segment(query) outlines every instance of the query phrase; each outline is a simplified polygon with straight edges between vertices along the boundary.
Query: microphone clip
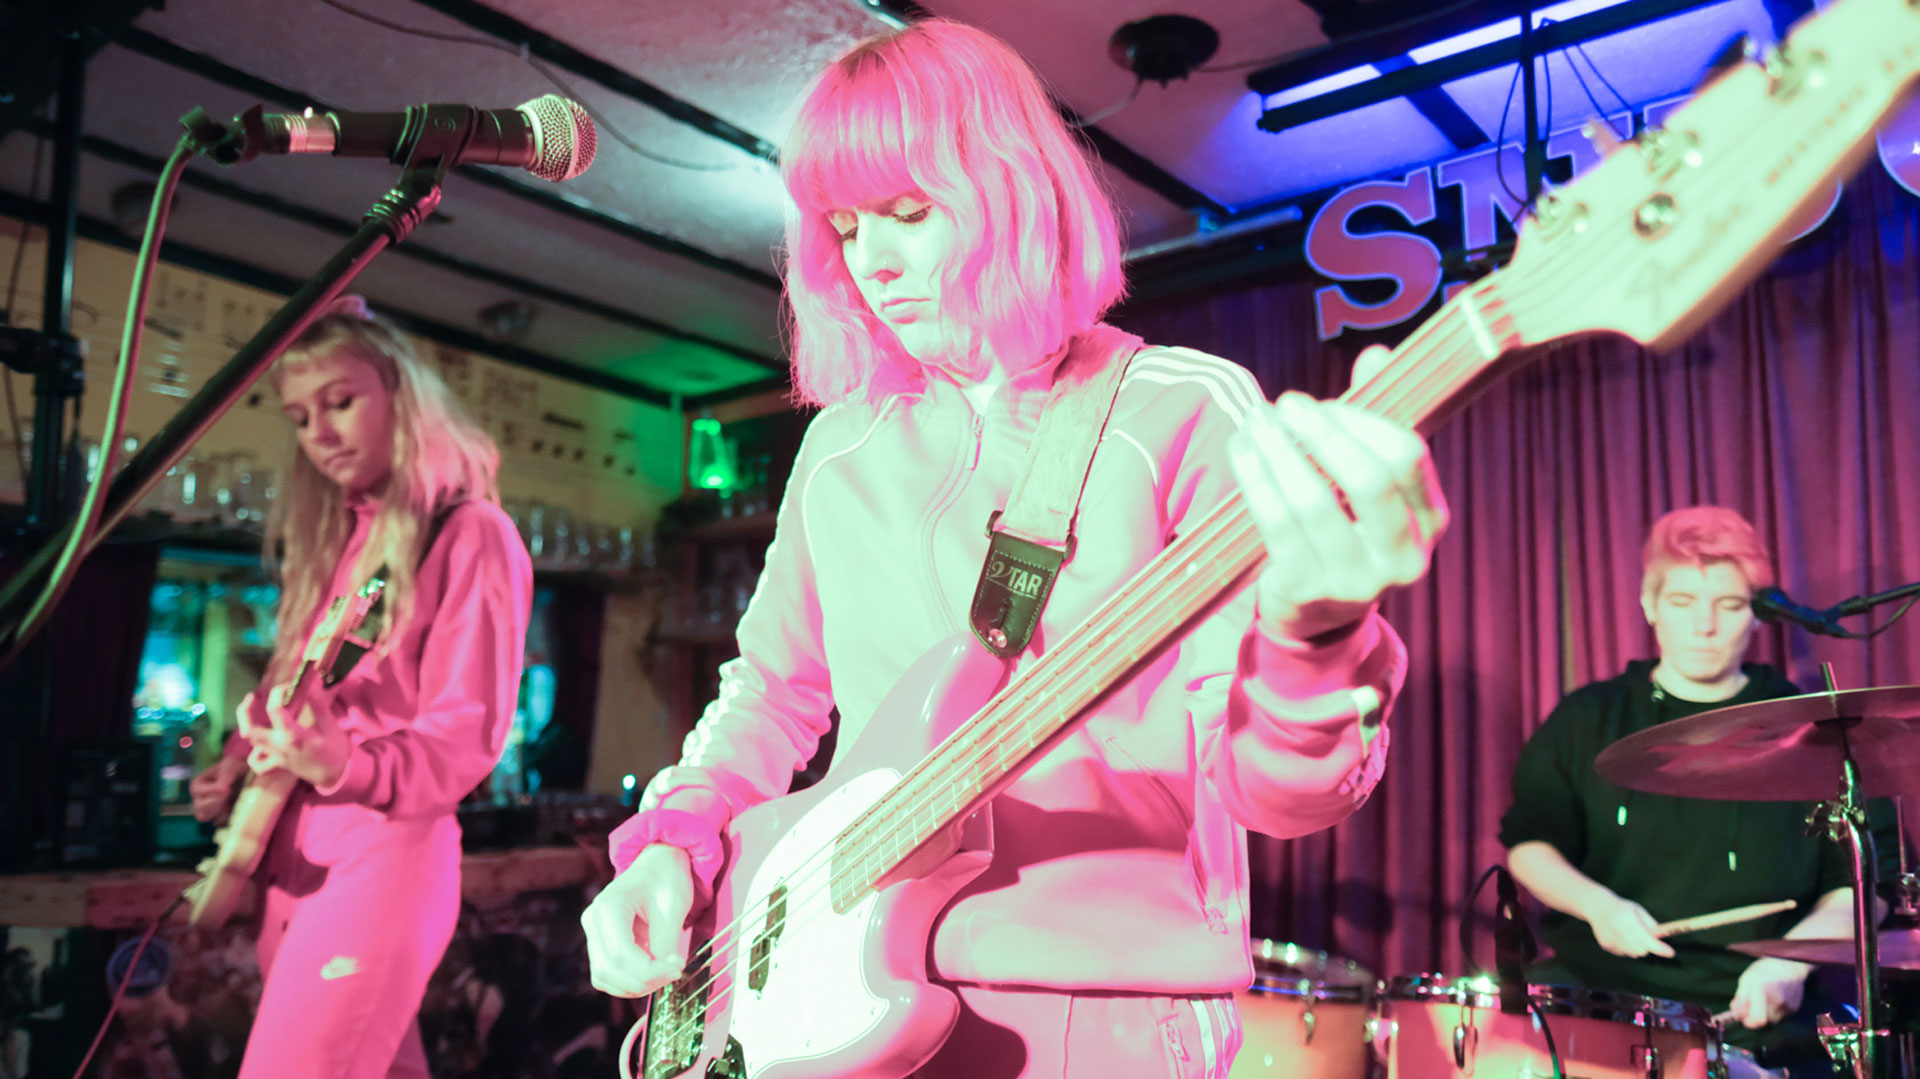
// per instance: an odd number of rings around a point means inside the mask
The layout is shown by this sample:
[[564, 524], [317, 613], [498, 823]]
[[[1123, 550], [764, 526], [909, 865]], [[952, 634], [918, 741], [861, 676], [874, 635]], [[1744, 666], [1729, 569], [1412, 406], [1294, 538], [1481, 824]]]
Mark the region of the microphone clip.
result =
[[249, 161], [258, 156], [265, 141], [264, 107], [257, 104], [234, 118], [234, 127], [213, 119], [198, 105], [180, 118], [180, 122], [186, 129], [195, 153], [208, 158], [225, 167]]

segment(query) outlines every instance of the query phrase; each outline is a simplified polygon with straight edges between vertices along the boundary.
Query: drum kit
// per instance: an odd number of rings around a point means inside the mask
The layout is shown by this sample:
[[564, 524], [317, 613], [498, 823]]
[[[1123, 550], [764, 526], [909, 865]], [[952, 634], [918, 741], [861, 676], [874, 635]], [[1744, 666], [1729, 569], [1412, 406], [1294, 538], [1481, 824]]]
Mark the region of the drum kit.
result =
[[[1520, 1015], [1492, 977], [1399, 976], [1379, 982], [1353, 962], [1290, 945], [1255, 942], [1255, 982], [1238, 999], [1245, 1037], [1231, 1079], [1271, 1076], [1329, 1079], [1576, 1079], [1714, 1079], [1765, 1072], [1720, 1040], [1720, 1028], [1706, 1008], [1644, 996], [1562, 986], [1528, 985]], [[1882, 995], [1881, 969], [1920, 971], [1920, 927], [1874, 931], [1875, 855], [1865, 813], [1868, 797], [1896, 798], [1920, 782], [1920, 686], [1837, 690], [1828, 671], [1826, 692], [1724, 708], [1667, 722], [1612, 743], [1595, 761], [1602, 777], [1630, 789], [1691, 798], [1815, 803], [1809, 822], [1847, 850], [1855, 882], [1853, 938], [1759, 940], [1732, 946], [1748, 954], [1853, 968], [1858, 1014], [1849, 1022], [1822, 1015], [1818, 1031], [1839, 1075], [1860, 1079], [1888, 1076], [1915, 1079], [1912, 1037], [1901, 1033], [1917, 1017], [1893, 1016]], [[1910, 927], [1920, 923], [1920, 878], [1907, 870], [1903, 834], [1895, 920]]]
[[1244, 1038], [1228, 1079], [1371, 1079], [1553, 1079], [1556, 1059], [1563, 1079], [1727, 1079], [1727, 1062], [1737, 1051], [1724, 1048], [1709, 1009], [1650, 997], [1558, 986], [1529, 985], [1529, 1014], [1511, 1015], [1502, 1010], [1498, 983], [1488, 976], [1457, 979], [1428, 974], [1377, 981], [1357, 963], [1293, 945], [1255, 941], [1255, 983], [1237, 998]]

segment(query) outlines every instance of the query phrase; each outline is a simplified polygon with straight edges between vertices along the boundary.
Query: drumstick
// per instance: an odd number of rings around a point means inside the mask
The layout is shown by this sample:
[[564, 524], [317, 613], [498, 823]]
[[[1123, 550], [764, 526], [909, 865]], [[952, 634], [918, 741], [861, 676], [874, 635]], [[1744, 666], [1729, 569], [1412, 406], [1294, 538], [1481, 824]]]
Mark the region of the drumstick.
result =
[[1654, 931], [1654, 936], [1661, 938], [1750, 921], [1795, 908], [1797, 904], [1795, 900], [1782, 900], [1738, 907], [1657, 924]]

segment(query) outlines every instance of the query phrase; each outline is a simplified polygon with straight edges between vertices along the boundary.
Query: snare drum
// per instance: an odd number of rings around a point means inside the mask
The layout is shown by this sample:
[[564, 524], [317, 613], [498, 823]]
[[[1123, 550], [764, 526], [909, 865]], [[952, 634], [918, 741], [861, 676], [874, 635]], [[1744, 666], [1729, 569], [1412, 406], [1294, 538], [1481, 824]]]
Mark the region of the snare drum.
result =
[[1235, 997], [1244, 1039], [1229, 1073], [1230, 1079], [1277, 1077], [1284, 1079], [1367, 1079], [1370, 1054], [1372, 999], [1376, 983], [1372, 974], [1352, 961], [1289, 944], [1256, 939], [1253, 954], [1255, 977], [1252, 987]]
[[1382, 990], [1381, 1004], [1390, 1079], [1541, 1079], [1555, 1075], [1547, 1033], [1566, 1076], [1587, 1079], [1717, 1079], [1726, 1073], [1718, 1031], [1708, 1009], [1652, 997], [1551, 985], [1528, 986], [1534, 1009], [1522, 1016], [1502, 1013], [1497, 984], [1491, 978], [1453, 979], [1435, 974], [1392, 978]]

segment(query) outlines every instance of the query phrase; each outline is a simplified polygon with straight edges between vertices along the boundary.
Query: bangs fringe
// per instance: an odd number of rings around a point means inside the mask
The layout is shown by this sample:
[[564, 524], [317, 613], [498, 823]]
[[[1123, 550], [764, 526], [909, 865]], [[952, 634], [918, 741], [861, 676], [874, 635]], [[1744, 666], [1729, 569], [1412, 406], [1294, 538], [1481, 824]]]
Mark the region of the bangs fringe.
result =
[[870, 55], [851, 76], [836, 67], [808, 101], [794, 124], [789, 141], [793, 156], [783, 158], [788, 188], [801, 213], [817, 215], [896, 194], [916, 185], [902, 148], [907, 145], [903, 104], [892, 79], [886, 77], [884, 64]]

